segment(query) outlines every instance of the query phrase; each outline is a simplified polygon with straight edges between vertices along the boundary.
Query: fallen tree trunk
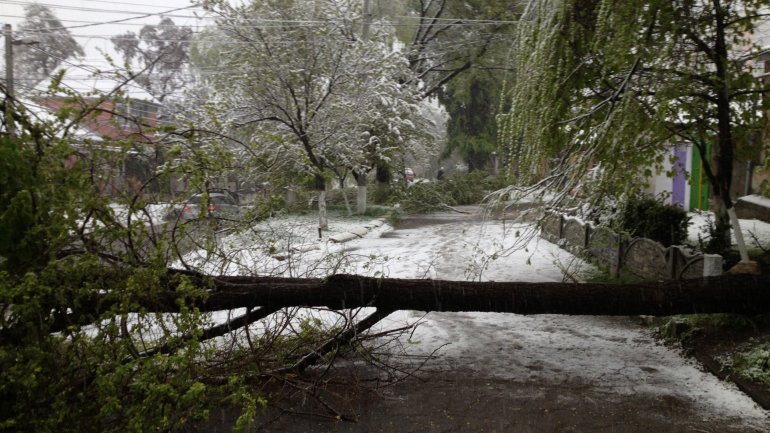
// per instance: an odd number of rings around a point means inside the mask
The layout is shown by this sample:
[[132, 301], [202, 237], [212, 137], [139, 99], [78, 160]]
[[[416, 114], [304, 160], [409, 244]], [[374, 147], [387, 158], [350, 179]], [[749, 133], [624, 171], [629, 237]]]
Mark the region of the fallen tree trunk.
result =
[[[270, 309], [294, 306], [325, 307], [340, 309], [370, 306], [385, 310], [453, 311], [503, 312], [522, 314], [609, 315], [661, 315], [703, 313], [732, 313], [753, 314], [770, 312], [770, 276], [734, 275], [676, 281], [625, 284], [536, 282], [460, 282], [456, 281], [372, 278], [348, 275], [337, 275], [324, 279], [293, 279], [246, 277], [214, 277], [208, 282], [213, 288], [206, 299], [197, 301], [196, 306], [204, 311], [211, 311], [260, 306]], [[171, 291], [136, 301], [151, 311], [177, 311], [177, 295]], [[194, 277], [204, 284], [206, 277]]]

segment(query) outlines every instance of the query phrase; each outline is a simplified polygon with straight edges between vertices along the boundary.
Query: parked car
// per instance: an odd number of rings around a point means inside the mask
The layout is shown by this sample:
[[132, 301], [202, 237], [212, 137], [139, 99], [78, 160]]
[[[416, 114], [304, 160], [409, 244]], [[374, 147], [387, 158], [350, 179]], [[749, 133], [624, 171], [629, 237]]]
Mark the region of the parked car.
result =
[[201, 205], [205, 202], [203, 193], [194, 194], [186, 200], [184, 204], [178, 206], [168, 214], [167, 220], [174, 220], [182, 222], [186, 222], [201, 219], [235, 220], [241, 216], [242, 211], [237, 199], [236, 195], [226, 190], [213, 190], [208, 193], [207, 209], [202, 212]]

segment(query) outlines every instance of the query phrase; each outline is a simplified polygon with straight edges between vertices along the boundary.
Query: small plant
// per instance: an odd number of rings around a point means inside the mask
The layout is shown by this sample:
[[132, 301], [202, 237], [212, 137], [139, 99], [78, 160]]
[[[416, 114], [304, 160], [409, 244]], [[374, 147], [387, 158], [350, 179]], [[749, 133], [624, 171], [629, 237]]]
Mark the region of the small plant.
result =
[[636, 237], [645, 237], [659, 242], [665, 247], [682, 244], [686, 241], [688, 232], [689, 218], [687, 214], [682, 208], [666, 204], [657, 198], [643, 195], [630, 197], [623, 205], [620, 214], [620, 223], [621, 227]]
[[397, 207], [392, 210], [388, 216], [386, 221], [390, 226], [394, 227], [400, 222], [403, 217], [403, 213], [399, 206]]
[[732, 358], [732, 369], [739, 375], [747, 379], [765, 384], [770, 386], [770, 343], [766, 342], [752, 347], [746, 350], [736, 353]]
[[680, 341], [686, 344], [693, 338], [705, 334], [717, 334], [738, 331], [753, 330], [770, 322], [770, 315], [749, 316], [737, 314], [717, 313], [719, 314], [705, 314], [679, 315], [662, 318], [660, 323], [656, 327], [656, 333], [668, 341]]
[[729, 236], [726, 237], [719, 234], [728, 233], [730, 228], [725, 225], [729, 226], [729, 222], [717, 220], [716, 222], [712, 220], [711, 216], [707, 216], [706, 223], [698, 235], [699, 249], [705, 253], [725, 255], [731, 248], [731, 244]]

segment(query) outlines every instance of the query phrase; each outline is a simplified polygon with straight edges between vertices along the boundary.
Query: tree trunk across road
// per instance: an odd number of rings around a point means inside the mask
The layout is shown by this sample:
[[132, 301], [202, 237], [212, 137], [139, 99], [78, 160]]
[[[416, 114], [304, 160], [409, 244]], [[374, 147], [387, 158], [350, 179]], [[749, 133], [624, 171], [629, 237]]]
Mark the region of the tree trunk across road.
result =
[[[202, 311], [209, 311], [258, 306], [273, 308], [297, 306], [343, 309], [369, 306], [389, 310], [505, 312], [523, 314], [606, 315], [661, 315], [703, 313], [732, 313], [753, 314], [770, 312], [770, 276], [744, 275], [727, 275], [703, 279], [627, 284], [536, 282], [470, 282], [431, 280], [372, 278], [348, 275], [336, 275], [325, 279], [298, 279], [243, 277], [212, 277], [213, 287], [208, 297], [197, 304]], [[136, 301], [149, 309], [156, 311], [177, 311], [176, 293], [169, 291]]]

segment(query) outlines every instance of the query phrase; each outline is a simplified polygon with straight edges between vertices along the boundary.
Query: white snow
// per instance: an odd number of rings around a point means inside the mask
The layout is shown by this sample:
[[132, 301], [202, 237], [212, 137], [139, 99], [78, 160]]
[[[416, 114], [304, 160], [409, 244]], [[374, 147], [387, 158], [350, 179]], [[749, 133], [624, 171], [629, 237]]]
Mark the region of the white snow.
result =
[[770, 198], [755, 194], [741, 197], [739, 200], [759, 205], [770, 209]]
[[[639, 396], [674, 396], [690, 402], [703, 420], [735, 419], [749, 428], [770, 431], [770, 414], [733, 386], [703, 371], [675, 348], [662, 345], [651, 336], [649, 331], [626, 317], [603, 317], [542, 315], [526, 316], [496, 313], [463, 313], [398, 311], [379, 323], [374, 332], [418, 322], [413, 333], [402, 337], [396, 346], [403, 348], [403, 362], [412, 362], [433, 356], [424, 368], [431, 370], [460, 370], [492, 379], [540, 382], [545, 384], [580, 383], [607, 394], [609, 399]], [[395, 230], [386, 225], [373, 229], [365, 236], [338, 245], [318, 238], [313, 219], [307, 218], [271, 225], [272, 232], [292, 233], [292, 240], [274, 241], [285, 250], [294, 245], [306, 245], [305, 253], [294, 255], [293, 267], [282, 266], [285, 275], [317, 275], [332, 271], [399, 278], [427, 278], [457, 280], [537, 281], [561, 281], [564, 267], [587, 266], [555, 245], [533, 236], [529, 226], [498, 221], [474, 222], [448, 222], [411, 229]], [[263, 262], [268, 254], [254, 254], [229, 271], [246, 273], [267, 269]], [[770, 224], [742, 221], [746, 230], [753, 230], [761, 239], [770, 239]], [[352, 232], [351, 227], [362, 223], [330, 220], [331, 233]], [[232, 236], [224, 241], [242, 248], [260, 240], [244, 236]], [[314, 315], [326, 321], [338, 315], [304, 309], [303, 317]], [[706, 221], [707, 215], [694, 215], [692, 232]], [[372, 309], [365, 309], [357, 314], [363, 318]], [[325, 266], [311, 265], [325, 260]], [[236, 256], [245, 258], [240, 250]]]
[[[756, 246], [757, 242], [764, 248], [770, 247], [770, 224], [756, 219], [740, 219], [739, 222], [741, 227], [741, 231], [749, 249]], [[709, 238], [706, 228], [710, 222], [715, 223], [715, 217], [713, 213], [709, 212], [701, 212], [699, 213], [690, 213], [690, 225], [688, 228], [688, 241], [696, 247], [699, 243], [699, 237], [705, 241]], [[732, 238], [732, 242], [735, 246], [735, 237], [733, 233]]]

